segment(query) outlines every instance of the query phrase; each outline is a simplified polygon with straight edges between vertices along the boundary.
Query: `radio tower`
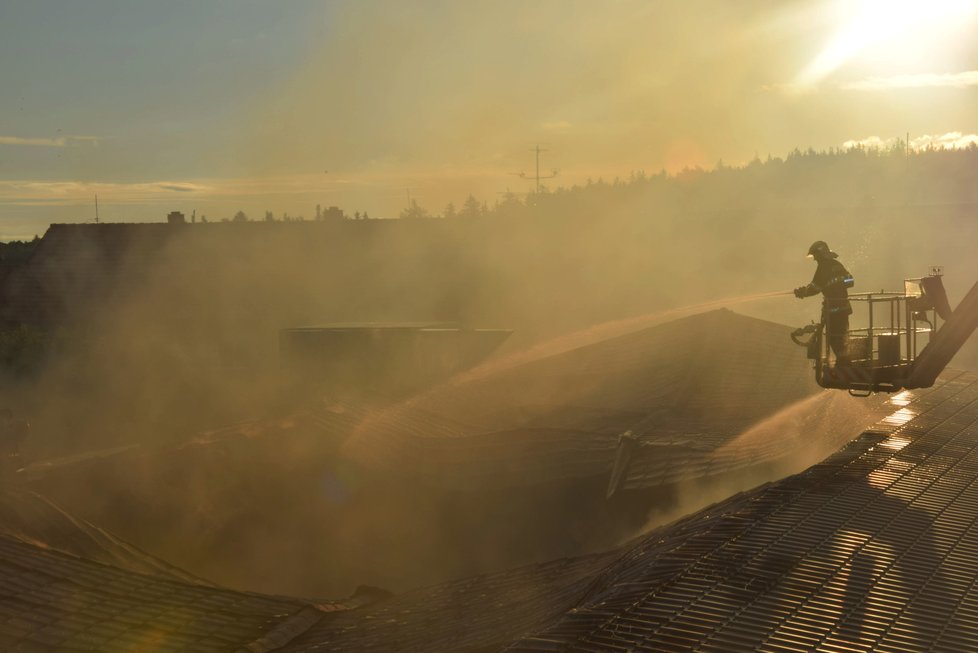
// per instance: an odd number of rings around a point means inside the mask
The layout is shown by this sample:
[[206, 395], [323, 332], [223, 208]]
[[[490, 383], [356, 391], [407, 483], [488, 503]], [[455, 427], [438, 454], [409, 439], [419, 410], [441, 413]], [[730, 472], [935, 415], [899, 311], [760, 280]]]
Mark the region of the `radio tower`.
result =
[[556, 177], [558, 173], [558, 169], [553, 169], [550, 175], [542, 176], [540, 174], [540, 153], [548, 151], [542, 148], [538, 145], [529, 151], [535, 152], [535, 176], [529, 176], [524, 172], [516, 173], [522, 178], [528, 178], [535, 181], [535, 190], [538, 195], [540, 191], [540, 181]]

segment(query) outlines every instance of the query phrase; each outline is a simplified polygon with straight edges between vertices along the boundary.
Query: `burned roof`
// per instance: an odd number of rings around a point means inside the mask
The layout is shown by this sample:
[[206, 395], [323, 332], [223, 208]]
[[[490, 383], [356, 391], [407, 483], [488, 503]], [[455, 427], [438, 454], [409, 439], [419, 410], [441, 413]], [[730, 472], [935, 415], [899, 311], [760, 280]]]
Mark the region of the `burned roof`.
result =
[[[855, 423], [869, 423], [879, 401], [857, 402], [819, 391], [803, 354], [789, 341], [787, 327], [721, 310], [684, 318], [484, 375], [472, 374], [394, 407], [365, 422], [345, 447], [351, 458], [390, 474], [409, 473], [425, 481], [449, 486], [474, 488], [488, 484], [524, 485], [609, 474], [619, 456], [619, 435], [628, 431], [640, 443], [621, 481], [624, 488], [651, 487], [750, 465], [780, 457], [785, 451], [732, 440], [759, 422], [804, 399], [822, 394], [805, 412], [837, 415], [841, 410]], [[860, 431], [858, 427], [825, 443], [820, 458]], [[668, 473], [660, 473], [656, 468], [662, 460], [670, 460]]]

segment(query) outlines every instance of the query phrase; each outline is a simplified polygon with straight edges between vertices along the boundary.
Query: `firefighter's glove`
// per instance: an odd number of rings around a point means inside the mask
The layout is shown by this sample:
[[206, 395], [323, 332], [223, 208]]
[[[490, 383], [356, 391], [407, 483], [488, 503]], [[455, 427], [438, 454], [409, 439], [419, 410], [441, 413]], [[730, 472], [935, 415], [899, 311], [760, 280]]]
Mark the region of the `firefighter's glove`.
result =
[[797, 298], [802, 298], [806, 297], [806, 287], [799, 287], [793, 290], [794, 294]]

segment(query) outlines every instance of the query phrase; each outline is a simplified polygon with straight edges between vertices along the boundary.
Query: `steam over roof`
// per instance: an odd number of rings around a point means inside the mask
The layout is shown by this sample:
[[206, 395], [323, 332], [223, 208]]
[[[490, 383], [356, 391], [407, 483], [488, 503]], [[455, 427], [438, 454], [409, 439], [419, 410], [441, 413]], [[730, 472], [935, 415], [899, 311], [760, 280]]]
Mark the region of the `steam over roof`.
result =
[[[531, 485], [559, 480], [609, 474], [619, 455], [619, 436], [629, 430], [640, 444], [630, 456], [620, 484], [625, 488], [653, 487], [777, 459], [793, 449], [782, 437], [734, 442], [748, 428], [800, 400], [819, 395], [805, 413], [813, 428], [819, 419], [842, 415], [865, 422], [877, 404], [841, 401], [831, 393], [821, 392], [801, 351], [788, 339], [789, 328], [721, 309], [662, 324], [480, 376], [476, 373], [417, 397], [365, 422], [345, 448], [354, 459], [389, 474], [408, 475], [452, 487]], [[820, 455], [830, 452], [858, 432], [839, 424]]]
[[948, 371], [933, 389], [903, 393], [890, 399], [889, 415], [823, 462], [803, 472], [735, 496], [670, 525], [655, 529], [607, 553], [564, 559], [434, 585], [347, 611], [347, 606], [225, 590], [127, 571], [13, 539], [9, 523], [0, 538], [0, 586], [6, 599], [0, 603], [0, 641], [6, 649], [55, 650], [121, 650], [145, 642], [187, 650], [379, 651], [386, 650], [496, 650], [510, 645], [514, 651], [639, 649], [656, 650], [831, 650], [962, 650], [969, 646], [978, 623], [971, 590], [978, 566], [978, 376]]

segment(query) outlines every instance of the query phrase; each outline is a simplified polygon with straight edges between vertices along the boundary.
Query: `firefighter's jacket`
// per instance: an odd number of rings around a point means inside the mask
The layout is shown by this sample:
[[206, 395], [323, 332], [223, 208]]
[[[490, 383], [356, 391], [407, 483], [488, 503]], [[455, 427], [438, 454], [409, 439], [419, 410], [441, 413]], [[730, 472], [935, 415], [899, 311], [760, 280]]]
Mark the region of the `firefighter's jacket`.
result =
[[823, 310], [829, 314], [852, 314], [852, 309], [848, 297], [847, 288], [854, 283], [851, 275], [841, 262], [834, 258], [823, 258], [818, 261], [818, 265], [811, 283], [802, 288], [802, 296], [812, 296], [821, 292], [823, 296]]

